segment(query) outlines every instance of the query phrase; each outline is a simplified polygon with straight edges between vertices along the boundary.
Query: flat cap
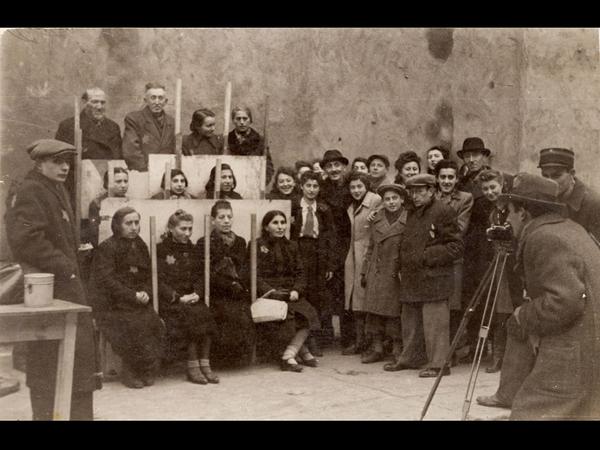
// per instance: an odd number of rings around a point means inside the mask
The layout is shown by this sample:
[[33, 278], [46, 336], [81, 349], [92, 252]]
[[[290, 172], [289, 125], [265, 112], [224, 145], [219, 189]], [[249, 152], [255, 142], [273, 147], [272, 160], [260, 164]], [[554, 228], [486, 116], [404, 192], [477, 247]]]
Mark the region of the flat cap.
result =
[[396, 191], [399, 195], [404, 196], [408, 195], [406, 190], [402, 185], [398, 184], [386, 184], [379, 186], [377, 189], [377, 194], [383, 198], [383, 194], [387, 191]]
[[409, 178], [407, 178], [405, 183], [406, 189], [414, 186], [436, 186], [436, 179], [434, 175], [424, 173], [422, 174], [418, 174]]
[[41, 139], [33, 142], [27, 147], [27, 151], [32, 159], [34, 160], [46, 157], [53, 156], [64, 153], [72, 154], [76, 154], [76, 148], [72, 145], [68, 143], [53, 139]]
[[547, 148], [540, 150], [540, 157], [538, 167], [547, 166], [562, 166], [567, 167], [570, 169], [574, 167], [574, 160], [575, 156], [573, 151], [569, 149], [563, 148]]

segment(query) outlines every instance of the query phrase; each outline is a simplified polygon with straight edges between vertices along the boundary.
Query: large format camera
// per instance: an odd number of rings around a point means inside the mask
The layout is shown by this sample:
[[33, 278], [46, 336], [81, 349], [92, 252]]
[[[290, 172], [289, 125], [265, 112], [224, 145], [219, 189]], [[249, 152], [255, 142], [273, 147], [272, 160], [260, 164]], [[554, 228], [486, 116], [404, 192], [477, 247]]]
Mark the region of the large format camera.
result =
[[486, 235], [488, 240], [494, 242], [511, 242], [513, 237], [512, 228], [509, 223], [505, 223], [501, 225], [493, 225], [486, 230]]

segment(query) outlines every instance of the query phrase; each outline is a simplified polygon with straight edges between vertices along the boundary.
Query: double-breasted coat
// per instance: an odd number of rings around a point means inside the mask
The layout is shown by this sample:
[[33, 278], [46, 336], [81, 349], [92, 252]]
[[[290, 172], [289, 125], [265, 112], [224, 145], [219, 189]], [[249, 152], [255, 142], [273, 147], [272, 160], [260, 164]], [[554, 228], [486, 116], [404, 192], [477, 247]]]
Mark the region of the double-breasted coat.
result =
[[371, 212], [377, 209], [381, 202], [381, 197], [373, 192], [367, 192], [359, 205], [356, 209], [354, 205], [350, 205], [347, 210], [351, 228], [351, 232], [350, 247], [345, 262], [345, 267], [344, 271], [345, 277], [345, 309], [355, 311], [365, 311], [365, 290], [360, 283], [360, 278], [371, 235], [372, 225], [367, 219]]
[[[23, 266], [25, 272], [42, 272], [54, 274], [54, 297], [63, 300], [84, 305], [88, 304], [81, 279], [78, 262], [74, 213], [63, 184], [54, 182], [35, 170], [30, 170], [22, 183], [7, 199], [7, 209], [5, 218], [7, 239], [14, 258]], [[95, 351], [92, 319], [90, 313], [80, 313], [78, 319], [73, 380], [73, 391], [92, 391], [96, 389], [95, 372]], [[56, 365], [58, 349], [56, 342], [48, 341], [41, 341], [28, 344], [27, 369], [27, 385], [31, 388], [53, 391], [56, 377]]]
[[329, 205], [317, 200], [315, 216], [318, 223], [318, 239], [302, 239], [300, 235], [303, 228], [303, 213], [299, 200], [292, 202], [292, 224], [290, 230], [290, 238], [298, 244], [299, 253], [307, 282], [305, 294], [307, 300], [320, 312], [331, 312], [331, 301], [329, 287], [325, 277], [327, 272], [334, 272], [336, 265], [336, 232], [332, 214]]
[[367, 284], [365, 291], [364, 311], [373, 314], [390, 317], [399, 317], [401, 312], [400, 291], [401, 284], [398, 278], [398, 273], [400, 268], [399, 253], [400, 244], [403, 237], [407, 214], [406, 210], [403, 210], [399, 217], [391, 225], [387, 219], [383, 208], [376, 213], [371, 229], [368, 248], [365, 257], [362, 272], [366, 277]]
[[463, 251], [463, 244], [458, 226], [454, 209], [434, 198], [429, 204], [409, 210], [403, 237], [400, 243], [400, 271], [402, 276], [400, 301], [407, 303], [441, 301], [449, 298], [453, 290], [453, 263], [462, 257]]
[[600, 311], [600, 250], [581, 226], [552, 212], [533, 219], [522, 232], [517, 253], [517, 270], [523, 274], [527, 293], [531, 300], [522, 305], [518, 314], [521, 329], [529, 336], [539, 337], [539, 346], [533, 368], [522, 384], [512, 403], [511, 419], [523, 420], [540, 419], [560, 420], [565, 419], [600, 419]]
[[[96, 121], [89, 116], [84, 110], [80, 114], [80, 127], [82, 131], [82, 159], [122, 159], [122, 146], [121, 131], [119, 125], [110, 119], [106, 118], [100, 121]], [[54, 139], [74, 145], [74, 118], [72, 117], [62, 121], [59, 126]]]
[[175, 154], [175, 149], [174, 118], [164, 112], [164, 123], [162, 127], [158, 126], [157, 121], [147, 106], [141, 110], [128, 113], [125, 117], [124, 122], [124, 129], [122, 146], [123, 156], [130, 170], [144, 171], [148, 171], [148, 154]]

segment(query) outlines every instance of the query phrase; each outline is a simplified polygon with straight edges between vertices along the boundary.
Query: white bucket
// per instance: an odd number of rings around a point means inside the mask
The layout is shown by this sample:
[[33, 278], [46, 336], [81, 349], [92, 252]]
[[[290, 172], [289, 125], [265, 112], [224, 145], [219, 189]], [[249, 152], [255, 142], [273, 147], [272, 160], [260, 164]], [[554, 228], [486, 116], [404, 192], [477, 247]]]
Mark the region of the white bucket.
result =
[[50, 305], [52, 303], [54, 291], [54, 274], [46, 273], [32, 273], [24, 275], [24, 300], [25, 306], [32, 307], [41, 307]]

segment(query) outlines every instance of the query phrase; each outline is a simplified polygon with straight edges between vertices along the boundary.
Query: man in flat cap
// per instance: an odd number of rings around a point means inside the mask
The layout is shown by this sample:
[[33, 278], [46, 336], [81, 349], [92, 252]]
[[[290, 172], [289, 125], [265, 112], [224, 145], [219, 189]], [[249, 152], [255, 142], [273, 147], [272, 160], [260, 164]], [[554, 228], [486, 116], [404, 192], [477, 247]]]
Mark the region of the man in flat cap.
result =
[[568, 217], [581, 225], [597, 239], [600, 239], [600, 195], [591, 189], [575, 176], [574, 162], [575, 156], [572, 150], [564, 148], [545, 148], [540, 151], [539, 167], [543, 177], [551, 179], [557, 182], [559, 186], [558, 199], [567, 205]]
[[403, 349], [401, 354], [394, 363], [386, 366], [384, 370], [393, 371], [419, 368], [426, 365], [419, 373], [419, 377], [436, 377], [443, 369], [443, 375], [450, 375], [450, 367], [443, 367], [450, 346], [449, 337], [449, 321], [450, 317], [448, 299], [453, 291], [453, 264], [463, 256], [463, 244], [457, 221], [456, 211], [436, 198], [436, 178], [430, 174], [419, 174], [406, 179], [406, 187], [412, 200], [413, 207], [409, 210], [403, 237], [399, 246], [399, 258], [402, 311], [401, 318]]
[[508, 335], [506, 354], [523, 358], [516, 365], [522, 373], [522, 381], [512, 400], [511, 420], [523, 420], [600, 419], [600, 323], [596, 318], [600, 316], [600, 249], [582, 226], [562, 215], [563, 204], [558, 201], [559, 185], [555, 181], [535, 175], [522, 173], [515, 177], [512, 192], [499, 196], [508, 206], [508, 221], [518, 242], [516, 270], [520, 272], [525, 283], [527, 301], [516, 309], [507, 323]]
[[[64, 186], [76, 149], [71, 145], [54, 139], [42, 139], [35, 142], [27, 149], [35, 164], [20, 186], [7, 196], [7, 208], [5, 219], [8, 242], [14, 258], [23, 268], [25, 273], [42, 272], [54, 274], [54, 296], [63, 300], [86, 305], [87, 301], [81, 280], [78, 262], [74, 212]], [[78, 316], [73, 382], [71, 420], [93, 420], [93, 392], [96, 388], [93, 330], [91, 315], [85, 312]], [[51, 420], [54, 401], [58, 345], [56, 341], [29, 342], [27, 354], [27, 382], [30, 392], [34, 420]]]
[[[340, 328], [342, 349], [349, 345], [354, 339], [354, 326], [351, 314], [344, 310], [345, 294], [344, 268], [345, 260], [350, 244], [350, 220], [346, 211], [352, 201], [346, 178], [346, 172], [349, 161], [338, 149], [332, 149], [324, 152], [320, 165], [328, 176], [322, 183], [319, 198], [330, 207], [334, 220], [336, 240], [335, 244], [334, 267], [333, 278], [328, 282], [332, 301], [332, 314], [340, 316]], [[333, 338], [333, 330], [330, 319], [326, 318], [323, 324], [323, 332], [328, 333], [329, 337]], [[323, 341], [327, 340], [328, 336], [323, 336]]]
[[168, 101], [165, 88], [162, 84], [154, 83], [146, 83], [144, 99], [145, 107], [141, 110], [128, 113], [124, 120], [123, 149], [123, 155], [129, 169], [144, 172], [148, 171], [148, 154], [175, 154], [175, 125], [174, 118], [166, 113], [164, 109]]

